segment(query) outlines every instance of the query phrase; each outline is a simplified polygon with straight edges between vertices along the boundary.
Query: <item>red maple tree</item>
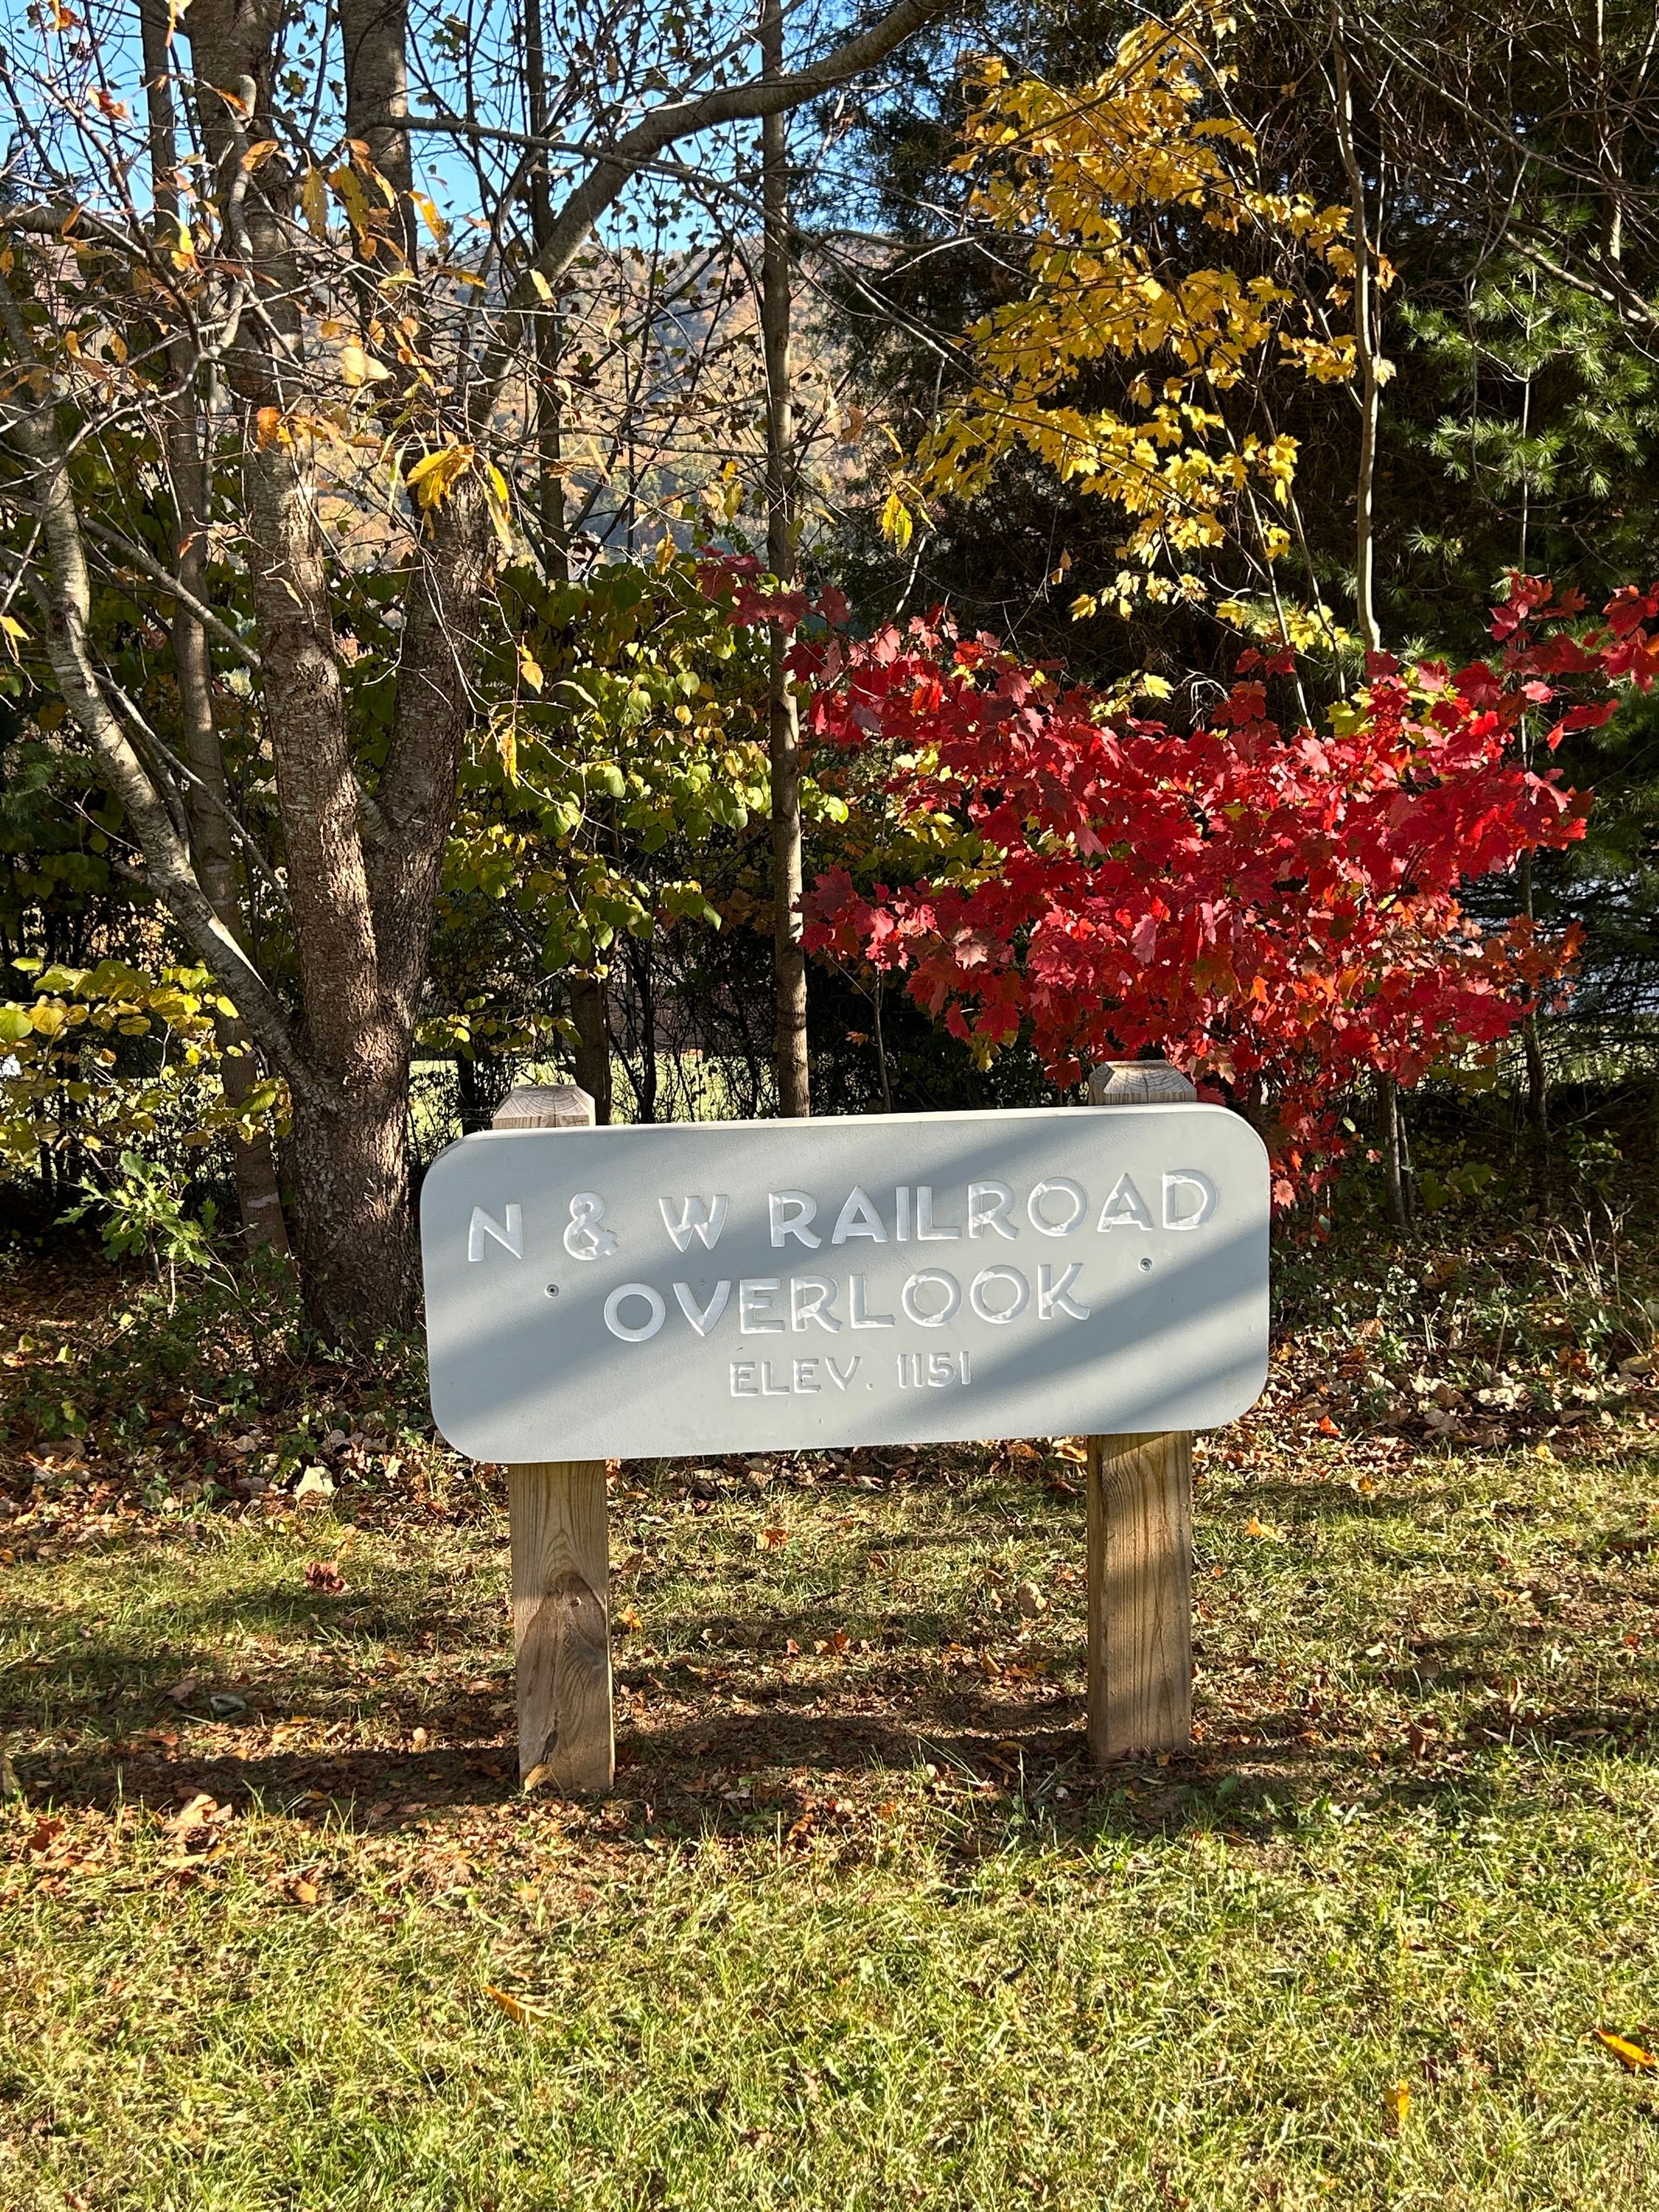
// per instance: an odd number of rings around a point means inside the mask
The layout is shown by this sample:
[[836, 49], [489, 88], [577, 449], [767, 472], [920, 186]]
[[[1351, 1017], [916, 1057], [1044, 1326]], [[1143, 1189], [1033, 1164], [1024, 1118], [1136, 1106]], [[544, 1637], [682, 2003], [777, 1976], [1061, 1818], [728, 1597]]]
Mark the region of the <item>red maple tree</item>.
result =
[[1053, 668], [1024, 665], [987, 636], [963, 638], [941, 612], [866, 639], [797, 645], [793, 665], [811, 687], [811, 727], [832, 746], [878, 750], [889, 802], [927, 860], [913, 881], [860, 890], [844, 866], [821, 877], [807, 897], [809, 949], [906, 975], [909, 994], [960, 1038], [988, 1051], [1026, 1032], [1052, 1080], [1069, 1085], [1093, 1061], [1159, 1049], [1211, 1094], [1255, 1107], [1273, 1140], [1281, 1203], [1341, 1147], [1334, 1101], [1366, 1070], [1413, 1084], [1449, 1052], [1500, 1042], [1561, 978], [1576, 947], [1571, 932], [1546, 942], [1523, 921], [1484, 927], [1459, 902], [1462, 886], [1582, 836], [1589, 799], [1530, 760], [1614, 711], [1613, 682], [1650, 686], [1659, 672], [1659, 587], [1617, 594], [1600, 625], [1582, 629], [1583, 600], [1520, 576], [1491, 624], [1498, 652], [1459, 671], [1371, 655], [1363, 690], [1333, 711], [1328, 732], [1283, 727], [1269, 715], [1267, 681], [1290, 664], [1246, 652], [1233, 690], [1189, 735], [1118, 710]]

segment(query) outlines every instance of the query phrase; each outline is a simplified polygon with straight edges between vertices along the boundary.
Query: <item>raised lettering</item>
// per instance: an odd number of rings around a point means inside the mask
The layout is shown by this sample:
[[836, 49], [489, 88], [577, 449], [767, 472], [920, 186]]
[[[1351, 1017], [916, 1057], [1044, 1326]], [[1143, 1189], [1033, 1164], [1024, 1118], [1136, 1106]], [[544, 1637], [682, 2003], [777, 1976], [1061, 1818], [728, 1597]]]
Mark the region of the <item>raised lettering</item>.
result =
[[831, 1333], [839, 1333], [842, 1323], [830, 1310], [837, 1292], [837, 1285], [825, 1279], [813, 1276], [800, 1276], [790, 1279], [791, 1326], [795, 1332], [803, 1332], [811, 1322]]
[[[648, 1284], [635, 1282], [619, 1285], [607, 1296], [602, 1315], [608, 1331], [623, 1341], [633, 1343], [642, 1342], [653, 1337], [664, 1325], [666, 1307], [659, 1293]], [[632, 1328], [620, 1319], [620, 1309], [624, 1300], [644, 1299], [651, 1317], [642, 1327]]]
[[732, 1286], [730, 1279], [722, 1279], [717, 1284], [706, 1305], [698, 1307], [689, 1285], [677, 1280], [673, 1285], [674, 1294], [680, 1309], [698, 1335], [706, 1338], [726, 1310]]
[[[1024, 1311], [1030, 1299], [1030, 1285], [1021, 1270], [1006, 1265], [995, 1265], [979, 1271], [969, 1288], [969, 1303], [974, 1314], [983, 1322], [1000, 1324], [1010, 1322]], [[992, 1286], [999, 1283], [1012, 1286], [1012, 1302], [1002, 1308], [990, 1305], [988, 1295]]]
[[848, 1280], [849, 1324], [853, 1329], [891, 1328], [896, 1326], [895, 1317], [890, 1314], [869, 1314], [866, 1304], [866, 1279], [862, 1274], [853, 1274]]
[[[927, 1268], [912, 1273], [902, 1287], [901, 1300], [906, 1316], [915, 1324], [932, 1328], [944, 1325], [957, 1313], [961, 1303], [961, 1286], [955, 1277], [945, 1270]], [[943, 1291], [945, 1302], [939, 1310], [930, 1313], [921, 1310], [916, 1302], [917, 1294], [926, 1286], [936, 1286]]]
[[514, 1259], [523, 1259], [522, 1212], [520, 1205], [508, 1203], [504, 1209], [504, 1221], [498, 1222], [481, 1206], [473, 1207], [469, 1225], [467, 1256], [469, 1262], [481, 1262], [484, 1255], [484, 1240], [489, 1238], [507, 1250]]
[[678, 1203], [678, 1218], [672, 1208], [672, 1201], [665, 1196], [658, 1201], [664, 1223], [678, 1251], [685, 1253], [695, 1234], [707, 1249], [713, 1249], [718, 1243], [726, 1220], [729, 1204], [727, 1194], [716, 1194], [708, 1201], [695, 1196], [682, 1197]]
[[[768, 1194], [771, 1246], [780, 1249], [792, 1235], [810, 1249], [818, 1249], [822, 1240], [809, 1226], [817, 1213], [817, 1200], [807, 1194], [795, 1189]], [[793, 1214], [786, 1216], [783, 1208], [793, 1207]]]
[[860, 1187], [855, 1185], [842, 1206], [831, 1236], [831, 1244], [839, 1246], [853, 1237], [865, 1237], [882, 1244], [888, 1241], [885, 1229], [869, 1196]]
[[[1085, 1194], [1076, 1182], [1066, 1177], [1053, 1177], [1040, 1182], [1030, 1193], [1027, 1206], [1028, 1220], [1042, 1234], [1055, 1237], [1073, 1233], [1083, 1218], [1087, 1203]], [[1052, 1194], [1060, 1195], [1069, 1208], [1063, 1220], [1055, 1221], [1047, 1218], [1042, 1210], [1044, 1202]]]
[[1121, 1227], [1133, 1227], [1149, 1231], [1154, 1227], [1150, 1210], [1131, 1176], [1126, 1172], [1120, 1179], [1104, 1202], [1097, 1225], [1098, 1231], [1104, 1231]]
[[740, 1335], [756, 1333], [781, 1333], [785, 1326], [782, 1316], [771, 1315], [770, 1297], [782, 1287], [779, 1278], [740, 1279], [738, 1285], [738, 1324]]
[[[1215, 1209], [1218, 1194], [1212, 1182], [1200, 1171], [1190, 1170], [1166, 1172], [1163, 1178], [1163, 1203], [1164, 1225], [1168, 1229], [1179, 1231], [1192, 1231], [1208, 1220]], [[1175, 1204], [1176, 1193], [1183, 1187], [1197, 1192], [1199, 1203], [1194, 1210], [1183, 1213], [1177, 1212]]]
[[896, 1241], [902, 1243], [911, 1240], [911, 1192], [909, 1187], [901, 1186], [896, 1189]]
[[968, 1192], [968, 1235], [975, 1239], [993, 1229], [1001, 1237], [1011, 1240], [1018, 1237], [1018, 1228], [1006, 1218], [1014, 1200], [1013, 1189], [1001, 1182], [987, 1181], [970, 1183]]
[[918, 1186], [915, 1194], [916, 1237], [918, 1241], [957, 1241], [962, 1231], [956, 1227], [935, 1224], [933, 1217], [933, 1194], [931, 1186]]
[[1090, 1317], [1091, 1307], [1077, 1304], [1069, 1294], [1080, 1272], [1081, 1263], [1074, 1262], [1066, 1266], [1057, 1284], [1052, 1280], [1053, 1270], [1048, 1262], [1040, 1265], [1037, 1298], [1037, 1316], [1039, 1320], [1052, 1319], [1058, 1314], [1074, 1320], [1083, 1321]]

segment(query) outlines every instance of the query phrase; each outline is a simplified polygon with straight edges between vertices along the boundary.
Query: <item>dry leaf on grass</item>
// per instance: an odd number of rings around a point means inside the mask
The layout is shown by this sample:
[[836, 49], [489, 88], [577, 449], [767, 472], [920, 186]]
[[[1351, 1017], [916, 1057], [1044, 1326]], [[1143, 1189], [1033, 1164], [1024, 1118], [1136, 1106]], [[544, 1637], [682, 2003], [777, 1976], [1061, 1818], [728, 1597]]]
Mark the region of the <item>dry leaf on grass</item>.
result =
[[219, 1856], [224, 1849], [223, 1828], [234, 1816], [233, 1807], [219, 1803], [207, 1792], [198, 1792], [175, 1814], [162, 1824], [164, 1832], [175, 1846], [178, 1855], [169, 1863], [176, 1866], [184, 1863], [198, 1863]]
[[1392, 2129], [1396, 2130], [1402, 2124], [1410, 2112], [1412, 2102], [1411, 2089], [1405, 2081], [1397, 2081], [1387, 2094], [1386, 2105], [1389, 2121]]
[[495, 1986], [485, 1984], [485, 1993], [507, 2016], [520, 2025], [529, 2026], [538, 2024], [547, 2017], [546, 2008]]
[[757, 1548], [762, 1550], [774, 1550], [782, 1548], [789, 1540], [789, 1531], [781, 1528], [767, 1528], [758, 1532], [756, 1540]]
[[1659, 2070], [1659, 2059], [1638, 2044], [1613, 2032], [1598, 2027], [1593, 2031], [1594, 2038], [1630, 2071], [1636, 2072]]
[[337, 1559], [308, 1561], [304, 1570], [304, 1578], [307, 1586], [314, 1590], [331, 1595], [344, 1594], [348, 1586], [342, 1574]]

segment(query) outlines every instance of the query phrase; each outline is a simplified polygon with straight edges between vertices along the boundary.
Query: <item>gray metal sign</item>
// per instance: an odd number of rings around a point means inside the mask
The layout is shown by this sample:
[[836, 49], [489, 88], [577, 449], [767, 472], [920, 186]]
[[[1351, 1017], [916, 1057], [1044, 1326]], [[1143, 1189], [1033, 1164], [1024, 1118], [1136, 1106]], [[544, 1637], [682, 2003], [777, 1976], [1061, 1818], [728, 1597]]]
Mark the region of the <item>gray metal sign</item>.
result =
[[422, 1223], [433, 1413], [443, 1436], [472, 1458], [512, 1462], [1215, 1427], [1240, 1414], [1259, 1395], [1267, 1370], [1269, 1179], [1266, 1152], [1248, 1123], [1218, 1106], [1171, 1105], [479, 1133], [441, 1153], [424, 1179]]

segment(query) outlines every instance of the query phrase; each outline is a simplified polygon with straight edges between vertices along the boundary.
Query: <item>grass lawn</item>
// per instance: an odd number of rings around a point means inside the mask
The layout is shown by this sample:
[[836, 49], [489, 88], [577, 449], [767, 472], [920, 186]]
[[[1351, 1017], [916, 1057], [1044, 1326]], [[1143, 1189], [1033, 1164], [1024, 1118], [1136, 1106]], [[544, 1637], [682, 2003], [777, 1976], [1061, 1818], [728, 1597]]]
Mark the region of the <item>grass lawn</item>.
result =
[[1062, 1449], [1020, 1447], [622, 1470], [611, 1498], [621, 1772], [605, 1807], [522, 1797], [512, 1770], [504, 1523], [494, 1487], [476, 1479], [351, 1486], [310, 1513], [276, 1498], [171, 1514], [111, 1504], [29, 1544], [0, 1529], [0, 1701], [21, 1795], [0, 1809], [0, 2207], [502, 2212], [528, 2207], [1249, 2207], [1623, 2208], [1659, 2203], [1659, 2073], [1621, 2063], [1596, 2028], [1659, 2050], [1659, 1519], [1655, 1427], [1634, 1408], [1614, 1423], [1495, 1449], [1395, 1435], [1333, 1436], [1281, 1409], [1202, 1446], [1198, 1510], [1200, 1741], [1190, 1755], [1094, 1774], [1081, 1744], [1083, 1502]]

